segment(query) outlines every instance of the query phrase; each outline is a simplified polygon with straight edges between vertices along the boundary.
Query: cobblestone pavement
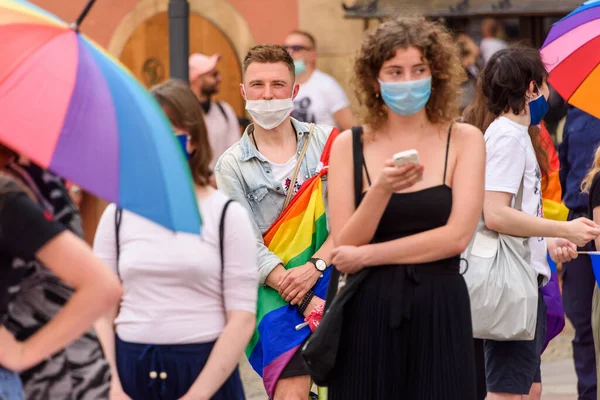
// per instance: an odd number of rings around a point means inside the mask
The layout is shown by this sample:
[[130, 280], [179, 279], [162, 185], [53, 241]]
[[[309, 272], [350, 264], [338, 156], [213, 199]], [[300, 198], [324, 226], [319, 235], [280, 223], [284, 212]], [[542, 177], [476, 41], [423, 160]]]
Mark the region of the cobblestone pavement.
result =
[[574, 335], [574, 330], [567, 319], [567, 323], [562, 333], [551, 342], [542, 357], [542, 366], [543, 400], [577, 400], [576, 377], [572, 356], [572, 350], [571, 341]]
[[240, 371], [242, 379], [244, 386], [246, 396], [246, 400], [266, 400], [267, 398], [262, 382], [259, 376], [254, 371], [249, 364], [245, 357], [240, 363]]
[[[573, 366], [571, 341], [575, 332], [567, 320], [567, 324], [562, 333], [551, 342], [542, 357], [543, 393], [542, 400], [577, 400], [576, 383], [576, 377]], [[240, 364], [241, 373], [246, 393], [247, 400], [266, 400], [267, 398], [261, 380], [244, 358]]]

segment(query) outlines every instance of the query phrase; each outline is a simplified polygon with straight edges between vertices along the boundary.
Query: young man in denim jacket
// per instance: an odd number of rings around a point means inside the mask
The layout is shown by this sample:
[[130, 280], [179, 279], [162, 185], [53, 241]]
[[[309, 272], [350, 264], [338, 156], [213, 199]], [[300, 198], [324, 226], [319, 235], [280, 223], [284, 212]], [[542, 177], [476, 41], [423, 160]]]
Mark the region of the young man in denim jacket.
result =
[[[333, 246], [330, 237], [306, 264], [286, 271], [280, 258], [266, 247], [263, 240], [263, 234], [281, 215], [289, 189], [296, 192], [302, 183], [316, 174], [322, 151], [333, 127], [314, 125], [304, 158], [301, 153], [310, 131], [310, 124], [300, 122], [290, 117], [299, 87], [295, 82], [294, 61], [283, 47], [276, 45], [258, 45], [249, 51], [243, 62], [243, 82], [240, 86], [242, 95], [247, 101], [246, 108], [252, 117], [254, 123], [247, 128], [240, 141], [227, 150], [216, 163], [215, 172], [218, 188], [247, 208], [253, 217], [253, 222], [258, 248], [259, 281], [261, 285], [267, 285], [278, 291], [283, 299], [293, 305], [300, 305], [329, 263]], [[298, 351], [284, 369], [276, 384], [274, 399], [305, 400], [309, 395], [310, 378]], [[305, 317], [325, 300], [314, 296], [304, 311]], [[291, 182], [299, 157], [301, 164], [295, 182]], [[326, 197], [326, 183], [323, 191]]]

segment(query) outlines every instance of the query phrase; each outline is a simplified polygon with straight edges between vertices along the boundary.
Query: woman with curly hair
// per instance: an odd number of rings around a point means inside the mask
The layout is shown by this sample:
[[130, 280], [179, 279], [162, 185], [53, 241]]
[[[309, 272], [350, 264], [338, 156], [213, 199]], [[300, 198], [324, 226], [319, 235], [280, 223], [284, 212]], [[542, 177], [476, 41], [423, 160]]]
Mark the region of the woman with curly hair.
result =
[[[331, 225], [336, 248], [333, 254], [333, 263], [342, 273], [353, 274], [365, 269], [367, 274], [358, 291], [345, 307], [340, 347], [329, 387], [329, 400], [348, 399], [474, 400], [476, 396], [472, 330], [469, 297], [465, 282], [459, 271], [460, 254], [467, 246], [474, 232], [483, 208], [485, 149], [482, 132], [472, 126], [452, 121], [458, 114], [460, 85], [465, 78], [456, 45], [448, 31], [439, 24], [417, 17], [396, 19], [385, 23], [365, 37], [355, 65], [356, 93], [366, 107], [365, 124], [343, 133], [333, 145], [329, 171], [329, 197]], [[397, 166], [392, 159], [395, 153], [411, 149], [418, 150], [420, 163]]]

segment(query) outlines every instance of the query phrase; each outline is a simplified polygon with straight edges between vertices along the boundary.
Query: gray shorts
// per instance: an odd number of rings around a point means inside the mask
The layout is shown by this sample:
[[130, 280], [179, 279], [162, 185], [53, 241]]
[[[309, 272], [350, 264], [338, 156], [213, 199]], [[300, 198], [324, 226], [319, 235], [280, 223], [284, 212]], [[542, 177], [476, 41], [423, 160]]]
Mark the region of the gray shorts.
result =
[[536, 331], [534, 339], [527, 341], [504, 341], [484, 340], [486, 381], [487, 391], [493, 393], [503, 393], [527, 395], [533, 383], [541, 382], [541, 354], [546, 334], [546, 305], [541, 291], [539, 291]]

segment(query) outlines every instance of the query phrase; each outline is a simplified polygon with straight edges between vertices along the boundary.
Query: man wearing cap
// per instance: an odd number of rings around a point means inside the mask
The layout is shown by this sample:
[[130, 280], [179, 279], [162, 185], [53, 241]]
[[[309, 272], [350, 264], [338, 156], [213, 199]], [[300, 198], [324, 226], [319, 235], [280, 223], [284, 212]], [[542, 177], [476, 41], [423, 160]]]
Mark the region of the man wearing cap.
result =
[[290, 33], [284, 42], [284, 47], [290, 54], [294, 60], [296, 82], [301, 86], [298, 95], [294, 100], [294, 110], [291, 116], [301, 121], [336, 126], [342, 131], [352, 128], [353, 118], [348, 99], [343, 89], [333, 77], [317, 69], [316, 64], [317, 55], [315, 38], [308, 32], [296, 30]]
[[196, 53], [189, 56], [189, 80], [191, 89], [194, 93], [202, 106], [210, 144], [213, 152], [213, 159], [210, 164], [210, 168], [214, 168], [215, 163], [218, 159], [228, 148], [239, 140], [241, 135], [238, 120], [234, 110], [228, 103], [220, 101], [213, 100], [212, 96], [218, 93], [222, 77], [217, 68], [221, 56], [218, 53], [211, 56]]

